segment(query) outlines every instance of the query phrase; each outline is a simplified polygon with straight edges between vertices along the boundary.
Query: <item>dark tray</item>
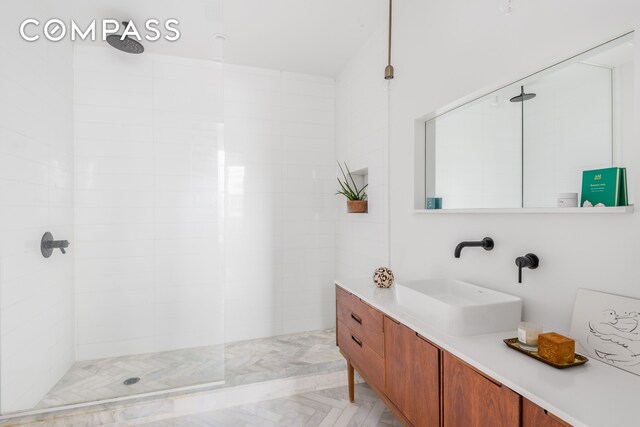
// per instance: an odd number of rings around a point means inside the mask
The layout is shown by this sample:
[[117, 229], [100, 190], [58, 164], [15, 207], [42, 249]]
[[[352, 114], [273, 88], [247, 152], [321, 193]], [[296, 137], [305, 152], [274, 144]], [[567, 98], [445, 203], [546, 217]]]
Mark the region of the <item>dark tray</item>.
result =
[[537, 351], [532, 351], [522, 348], [519, 343], [518, 338], [509, 338], [503, 340], [506, 345], [510, 348], [527, 355], [546, 364], [558, 369], [564, 369], [585, 364], [589, 360], [587, 357], [580, 355], [576, 353], [574, 362], [565, 364], [557, 364], [553, 362], [540, 357]]

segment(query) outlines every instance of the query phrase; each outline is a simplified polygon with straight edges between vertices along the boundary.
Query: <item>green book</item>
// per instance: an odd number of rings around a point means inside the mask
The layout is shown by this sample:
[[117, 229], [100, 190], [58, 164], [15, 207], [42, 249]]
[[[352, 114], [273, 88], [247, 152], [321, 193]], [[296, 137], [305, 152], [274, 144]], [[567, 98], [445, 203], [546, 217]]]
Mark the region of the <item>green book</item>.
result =
[[585, 202], [589, 202], [593, 206], [600, 204], [608, 207], [621, 206], [626, 206], [628, 202], [627, 200], [626, 177], [626, 169], [614, 167], [613, 168], [599, 169], [597, 170], [583, 171], [582, 185], [581, 206], [585, 206]]
[[618, 206], [628, 206], [628, 198], [627, 181], [627, 177], [626, 168], [620, 168], [621, 180], [620, 191], [619, 202]]

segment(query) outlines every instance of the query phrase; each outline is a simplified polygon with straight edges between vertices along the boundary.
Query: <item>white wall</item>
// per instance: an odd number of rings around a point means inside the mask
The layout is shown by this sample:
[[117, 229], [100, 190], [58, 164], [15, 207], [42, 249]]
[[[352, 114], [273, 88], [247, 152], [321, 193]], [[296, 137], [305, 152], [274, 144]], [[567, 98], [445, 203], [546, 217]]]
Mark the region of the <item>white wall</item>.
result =
[[[0, 5], [0, 55], [2, 62], [0, 69], [0, 336], [1, 345], [0, 366], [0, 411], [4, 413], [29, 408], [36, 404], [74, 362], [75, 352], [73, 276], [75, 251], [73, 198], [73, 111], [72, 96], [73, 86], [72, 45], [66, 42], [56, 44], [44, 42], [28, 44], [20, 39], [14, 23], [21, 17], [43, 17], [49, 13], [49, 5], [42, 1], [9, 3]], [[47, 260], [40, 253], [40, 239], [46, 231], [52, 232], [55, 238], [71, 240], [72, 245], [65, 256], [56, 250]]]
[[[379, 30], [347, 65], [337, 80], [336, 115], [336, 159], [347, 164], [352, 171], [367, 169], [368, 175], [368, 214], [346, 214], [346, 200], [342, 197], [338, 198], [338, 213], [336, 267], [338, 277], [355, 277], [365, 275], [372, 275], [375, 268], [388, 265], [388, 114], [389, 92], [387, 82], [382, 78], [386, 59], [385, 48], [386, 32]], [[334, 176], [340, 176], [338, 168], [334, 166]], [[338, 185], [334, 178], [332, 183], [334, 189]]]
[[[468, 94], [509, 82], [633, 29], [640, 20], [640, 4], [633, 0], [611, 2], [572, 0], [560, 2], [550, 0], [524, 1], [517, 12], [509, 16], [499, 13], [495, 0], [461, 2], [412, 0], [397, 5], [394, 15], [394, 60], [396, 78], [391, 85], [390, 112], [391, 116], [390, 151], [391, 266], [400, 278], [455, 277], [521, 296], [524, 300], [524, 318], [543, 323], [546, 328], [567, 332], [576, 289], [582, 286], [640, 298], [634, 266], [640, 253], [640, 214], [626, 215], [421, 215], [413, 213], [414, 120]], [[378, 43], [366, 45], [357, 56], [370, 58], [358, 63], [356, 72], [352, 61], [338, 80], [360, 72], [364, 75], [377, 68], [382, 80], [381, 51], [382, 39]], [[465, 250], [461, 259], [455, 260], [452, 252], [458, 241], [493, 236], [497, 245], [492, 252]], [[524, 272], [525, 284], [517, 286], [514, 258], [527, 252], [539, 254], [542, 263], [538, 270]], [[624, 147], [624, 162], [632, 184], [640, 167], [640, 148], [635, 137], [635, 142]], [[629, 185], [631, 200], [640, 200], [640, 186]], [[378, 126], [378, 118], [368, 114], [364, 128]], [[338, 98], [344, 106], [347, 88], [338, 85]], [[638, 78], [640, 70], [635, 69], [636, 106], [639, 92]], [[373, 92], [379, 89], [376, 81], [361, 90]], [[368, 276], [371, 272], [361, 268], [359, 276]]]
[[126, 54], [111, 48], [75, 45], [76, 189], [76, 284], [78, 323], [78, 359], [82, 360], [224, 343], [224, 281], [221, 272], [219, 220], [218, 154], [222, 138], [222, 65], [211, 62], [146, 53], [138, 56]]
[[226, 338], [227, 342], [330, 327], [335, 321], [333, 294], [335, 230], [334, 101], [334, 83], [332, 79], [229, 64], [225, 68], [225, 151], [227, 195], [225, 209]]

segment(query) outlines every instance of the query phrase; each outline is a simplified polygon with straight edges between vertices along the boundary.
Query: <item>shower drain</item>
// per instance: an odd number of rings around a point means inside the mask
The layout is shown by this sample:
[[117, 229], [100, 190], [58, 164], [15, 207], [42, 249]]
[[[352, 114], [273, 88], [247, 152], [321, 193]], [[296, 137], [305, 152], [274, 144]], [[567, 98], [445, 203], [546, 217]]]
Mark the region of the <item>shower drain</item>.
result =
[[132, 377], [127, 379], [122, 383], [127, 386], [135, 384], [140, 381], [140, 378], [138, 377]]

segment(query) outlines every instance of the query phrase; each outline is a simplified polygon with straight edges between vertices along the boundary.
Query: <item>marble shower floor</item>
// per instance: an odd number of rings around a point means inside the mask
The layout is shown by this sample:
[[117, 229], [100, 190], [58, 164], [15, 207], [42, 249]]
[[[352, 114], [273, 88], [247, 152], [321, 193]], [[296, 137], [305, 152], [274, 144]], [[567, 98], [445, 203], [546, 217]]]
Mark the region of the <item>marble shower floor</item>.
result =
[[[224, 379], [225, 383], [219, 387], [229, 387], [285, 378], [344, 370], [346, 365], [335, 344], [335, 330], [331, 329], [232, 343], [224, 345], [224, 366], [221, 362], [222, 346], [213, 346], [77, 362], [40, 402], [36, 408], [40, 409], [103, 400], [207, 383]], [[122, 381], [132, 377], [140, 377], [140, 382], [126, 387]]]
[[313, 427], [393, 427], [403, 425], [378, 397], [364, 384], [357, 384], [354, 404], [348, 401], [348, 387], [332, 388], [239, 406], [143, 424], [149, 427], [205, 427], [228, 427], [235, 426], [250, 427], [285, 426], [298, 427], [302, 426]]

